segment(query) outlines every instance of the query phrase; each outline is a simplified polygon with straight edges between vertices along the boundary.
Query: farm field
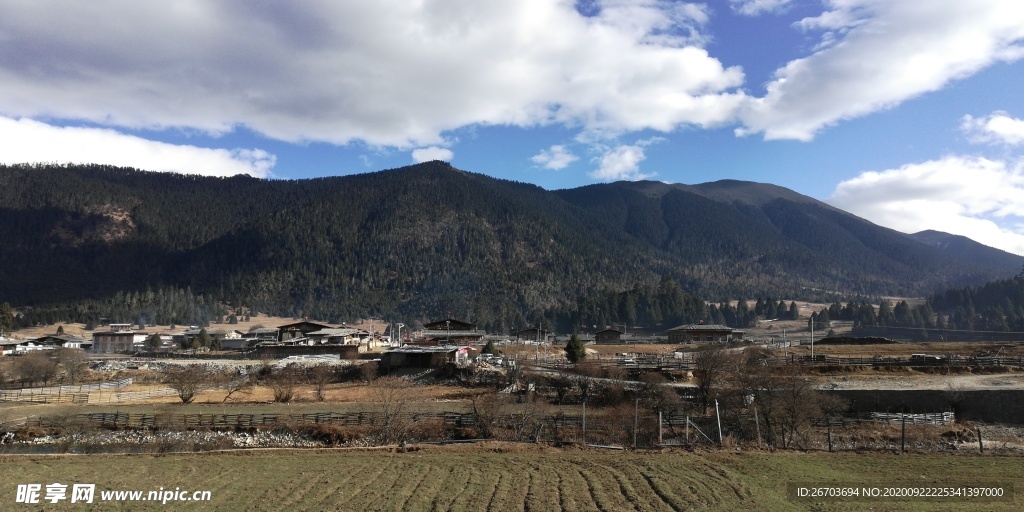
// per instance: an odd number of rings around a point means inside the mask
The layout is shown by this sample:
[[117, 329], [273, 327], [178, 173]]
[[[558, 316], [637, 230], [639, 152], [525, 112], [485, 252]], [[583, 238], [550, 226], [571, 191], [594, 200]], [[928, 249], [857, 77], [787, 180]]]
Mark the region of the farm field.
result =
[[[101, 490], [141, 490], [174, 489], [211, 491], [210, 502], [171, 503], [167, 505], [127, 502], [94, 503], [89, 509], [106, 510], [412, 510], [703, 510], [1020, 510], [1024, 503], [1019, 491], [1024, 490], [1024, 473], [1019, 458], [989, 456], [857, 454], [686, 452], [625, 453], [511, 444], [487, 443], [479, 445], [412, 447], [408, 453], [381, 451], [307, 451], [281, 450], [150, 456], [0, 456], [5, 470], [0, 478], [0, 508], [11, 509], [18, 483], [95, 483], [97, 499]], [[792, 499], [787, 484], [810, 484], [950, 486], [957, 485], [1013, 486], [1016, 493], [1002, 500], [976, 501], [916, 498], [899, 501], [819, 499]], [[37, 505], [46, 510], [76, 510], [82, 504]]]

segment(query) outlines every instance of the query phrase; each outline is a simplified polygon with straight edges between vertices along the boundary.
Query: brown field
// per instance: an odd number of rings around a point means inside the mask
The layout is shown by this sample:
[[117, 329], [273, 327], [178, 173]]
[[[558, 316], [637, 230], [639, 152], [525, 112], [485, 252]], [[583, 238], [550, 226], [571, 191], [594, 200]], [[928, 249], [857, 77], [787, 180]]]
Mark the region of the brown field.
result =
[[[890, 357], [908, 357], [913, 354], [923, 354], [942, 355], [949, 354], [965, 356], [970, 356], [979, 351], [987, 351], [993, 354], [998, 353], [1000, 357], [1024, 357], [1024, 344], [1000, 342], [920, 342], [918, 343], [903, 343], [868, 345], [829, 345], [815, 344], [814, 349], [816, 355], [825, 355], [839, 357], [871, 357], [875, 356]], [[799, 356], [809, 355], [811, 348], [809, 344], [789, 347], [789, 353]]]
[[[0, 509], [13, 510], [16, 485], [31, 483], [96, 484], [96, 501], [91, 505], [43, 502], [31, 509], [54, 510], [150, 510], [394, 510], [399, 511], [454, 510], [540, 511], [557, 510], [836, 510], [1020, 510], [1023, 505], [1024, 473], [1019, 458], [993, 456], [860, 454], [730, 452], [692, 453], [673, 451], [637, 453], [539, 447], [534, 445], [486, 443], [480, 445], [445, 447], [410, 447], [405, 454], [395, 450], [311, 451], [279, 450], [149, 456], [0, 456], [4, 471], [0, 479]], [[996, 500], [953, 498], [853, 499], [829, 498], [797, 499], [790, 488], [796, 484], [805, 485], [948, 487], [966, 485], [1002, 487], [1009, 496]], [[98, 503], [104, 490], [153, 492], [162, 488], [211, 492], [210, 502], [169, 503], [117, 502]]]
[[[65, 333], [87, 337], [91, 337], [92, 331], [86, 331], [83, 323], [62, 323], [60, 324], [32, 327], [18, 330], [14, 334], [20, 338], [38, 337], [56, 332], [58, 326], [63, 326]], [[251, 318], [249, 322], [240, 321], [236, 324], [225, 323], [221, 324], [211, 323], [210, 328], [235, 329], [245, 332], [256, 326], [273, 327], [299, 321], [298, 319], [283, 317], [276, 317], [260, 314], [259, 316]], [[150, 333], [169, 333], [181, 331], [185, 326], [179, 324], [172, 330], [169, 325], [147, 326], [146, 331]], [[383, 322], [377, 322], [378, 332]], [[370, 324], [366, 323], [367, 329]]]
[[[224, 401], [227, 391], [222, 389], [213, 389], [200, 392], [193, 403], [183, 405], [177, 396], [171, 396], [110, 403], [75, 404], [67, 403], [43, 404], [8, 402], [0, 402], [0, 423], [16, 420], [20, 418], [104, 412], [157, 413], [191, 414], [196, 413], [289, 413], [298, 414], [308, 412], [333, 411], [342, 412], [371, 410], [375, 405], [369, 395], [369, 388], [364, 384], [343, 383], [327, 385], [325, 402], [315, 401], [313, 386], [306, 384], [297, 385], [296, 398], [288, 403], [273, 403], [273, 390], [266, 386], [256, 386], [250, 390], [233, 394], [230, 400]], [[414, 394], [410, 407], [417, 412], [465, 411], [472, 397], [490, 392], [489, 390], [437, 385], [422, 385], [411, 389]], [[158, 384], [132, 384], [121, 391], [140, 391], [164, 387]]]

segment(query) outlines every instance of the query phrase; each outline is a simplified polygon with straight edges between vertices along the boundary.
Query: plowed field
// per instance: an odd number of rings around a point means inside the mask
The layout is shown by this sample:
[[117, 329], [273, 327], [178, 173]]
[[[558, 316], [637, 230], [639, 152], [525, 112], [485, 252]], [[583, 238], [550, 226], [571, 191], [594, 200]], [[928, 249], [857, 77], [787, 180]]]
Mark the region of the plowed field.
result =
[[[423, 449], [406, 453], [362, 451], [303, 452], [299, 451], [233, 452], [159, 456], [116, 456], [0, 457], [0, 510], [14, 510], [17, 484], [97, 483], [97, 499], [101, 490], [209, 490], [213, 498], [208, 502], [145, 503], [134, 502], [52, 505], [44, 501], [30, 509], [51, 510], [393, 510], [397, 511], [442, 510], [542, 511], [553, 510], [656, 511], [661, 510], [1018, 510], [1024, 508], [1024, 471], [1021, 459], [994, 456], [789, 453], [655, 453], [643, 454], [507, 445], [486, 445]], [[829, 498], [800, 501], [789, 496], [787, 484], [895, 485], [904, 482], [922, 487], [972, 484], [1014, 486], [1018, 494], [1002, 501], [973, 501], [955, 498], [863, 501]]]

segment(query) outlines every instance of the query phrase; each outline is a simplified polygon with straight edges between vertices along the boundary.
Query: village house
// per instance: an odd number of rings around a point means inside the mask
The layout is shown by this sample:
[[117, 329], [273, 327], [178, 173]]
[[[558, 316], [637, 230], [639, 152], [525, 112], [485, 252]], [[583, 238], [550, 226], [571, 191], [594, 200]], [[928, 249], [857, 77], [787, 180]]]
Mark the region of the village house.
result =
[[424, 329], [419, 334], [420, 338], [415, 342], [416, 344], [431, 345], [460, 344], [459, 345], [477, 344], [486, 333], [476, 329], [477, 325], [449, 318], [439, 320], [424, 325]]
[[532, 327], [517, 332], [516, 335], [519, 342], [531, 341], [540, 342], [550, 342], [554, 337], [554, 333], [548, 330]]
[[366, 345], [366, 341], [371, 334], [367, 331], [362, 329], [348, 328], [326, 328], [307, 333], [310, 343], [314, 345], [322, 344], [343, 345], [358, 345], [362, 347]]
[[469, 362], [479, 355], [479, 349], [471, 347], [410, 346], [388, 350], [382, 357], [380, 365], [383, 369], [388, 370], [396, 368], [440, 368], [449, 363], [464, 364]]
[[61, 346], [51, 343], [42, 341], [38, 338], [15, 339], [11, 338], [0, 338], [0, 352], [4, 355], [15, 355], [38, 350], [51, 350], [57, 348]]
[[93, 331], [93, 340], [92, 351], [100, 353], [134, 352], [136, 348], [142, 346], [148, 334], [140, 331], [133, 331], [130, 324], [110, 324], [107, 330], [97, 331]]
[[92, 341], [78, 336], [67, 334], [53, 334], [51, 335], [45, 335], [35, 339], [36, 344], [44, 347], [57, 348], [71, 348], [86, 349], [91, 348]]
[[250, 330], [246, 335], [247, 338], [254, 338], [257, 343], [274, 342], [279, 341], [279, 336], [280, 330], [277, 328], [258, 327]]
[[607, 328], [594, 334], [595, 343], [600, 344], [621, 344], [623, 332], [612, 328]]
[[709, 342], [726, 343], [731, 341], [742, 340], [744, 335], [744, 331], [734, 329], [723, 325], [713, 324], [686, 324], [667, 330], [668, 340], [671, 343], [686, 343]]
[[279, 332], [278, 337], [278, 341], [286, 342], [292, 340], [308, 337], [308, 333], [324, 329], [333, 328], [328, 325], [306, 321], [302, 321], [283, 325], [278, 327]]

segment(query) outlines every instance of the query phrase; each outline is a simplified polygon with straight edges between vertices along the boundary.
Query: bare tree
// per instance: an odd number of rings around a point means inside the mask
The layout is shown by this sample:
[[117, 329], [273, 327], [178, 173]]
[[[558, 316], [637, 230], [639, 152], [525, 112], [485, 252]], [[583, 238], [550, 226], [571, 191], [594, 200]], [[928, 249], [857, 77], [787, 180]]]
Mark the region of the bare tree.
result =
[[711, 345], [698, 351], [694, 358], [694, 373], [698, 381], [697, 387], [698, 393], [705, 411], [726, 385], [730, 367], [734, 362], [730, 353], [720, 345]]
[[364, 382], [368, 384], [372, 383], [378, 374], [379, 368], [378, 362], [374, 361], [368, 361], [360, 364], [360, 374]]
[[58, 365], [63, 371], [67, 381], [72, 384], [76, 383], [83, 375], [88, 368], [88, 363], [85, 354], [81, 349], [71, 348], [60, 348], [55, 351], [55, 355]]
[[664, 376], [659, 373], [653, 372], [645, 372], [640, 378], [642, 385], [639, 391], [639, 398], [651, 408], [656, 413], [660, 412], [665, 413], [675, 413], [681, 406], [681, 400], [678, 393], [673, 388], [668, 385], [668, 381]]
[[486, 438], [494, 437], [494, 428], [503, 411], [504, 401], [497, 393], [491, 392], [480, 395], [476, 395], [471, 398], [472, 411], [475, 417], [475, 422], [479, 437]]
[[273, 392], [274, 401], [280, 403], [288, 403], [294, 398], [296, 385], [296, 379], [295, 370], [289, 366], [273, 372], [267, 381]]
[[334, 378], [335, 374], [334, 369], [331, 365], [324, 364], [320, 364], [310, 368], [309, 375], [311, 381], [314, 386], [315, 396], [317, 401], [321, 402], [325, 400], [326, 394], [326, 387]]
[[406, 440], [410, 426], [406, 414], [411, 403], [415, 401], [417, 391], [411, 381], [400, 377], [393, 377], [389, 376], [378, 379], [371, 384], [367, 399], [375, 403], [381, 418], [377, 425], [379, 438], [384, 443], [400, 443]]
[[574, 388], [575, 383], [573, 378], [560, 374], [554, 374], [547, 377], [548, 385], [556, 392], [557, 402], [559, 405], [564, 404], [566, 396]]
[[588, 368], [580, 368], [580, 373], [573, 378], [576, 387], [579, 391], [581, 403], [591, 403], [594, 396], [598, 394], [602, 386], [601, 382], [596, 379], [591, 373]]
[[951, 380], [947, 385], [944, 395], [950, 408], [954, 414], [955, 418], [959, 420], [961, 417], [963, 404], [967, 397], [967, 394], [963, 384], [954, 384]]
[[227, 402], [236, 393], [250, 394], [253, 387], [255, 377], [251, 374], [242, 375], [237, 370], [228, 370], [221, 374], [220, 380], [222, 384], [219, 386], [227, 391], [223, 402]]
[[842, 401], [830, 394], [817, 390], [814, 385], [809, 379], [797, 377], [778, 377], [779, 383], [777, 389], [779, 404], [775, 415], [783, 431], [783, 447], [795, 446], [802, 449], [806, 448], [808, 440], [808, 428], [814, 421], [837, 413], [846, 408]]
[[209, 371], [204, 367], [199, 365], [183, 365], [179, 366], [173, 366], [168, 369], [165, 375], [165, 380], [169, 387], [176, 391], [182, 403], [191, 403], [194, 399], [197, 393], [209, 387], [211, 383]]
[[39, 383], [45, 384], [52, 380], [56, 375], [58, 370], [58, 364], [48, 355], [42, 351], [32, 351], [18, 357], [15, 361], [13, 371], [17, 379], [21, 382], [23, 386], [29, 386]]

